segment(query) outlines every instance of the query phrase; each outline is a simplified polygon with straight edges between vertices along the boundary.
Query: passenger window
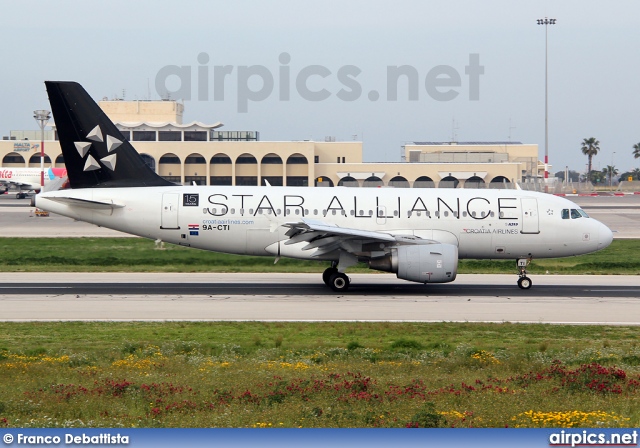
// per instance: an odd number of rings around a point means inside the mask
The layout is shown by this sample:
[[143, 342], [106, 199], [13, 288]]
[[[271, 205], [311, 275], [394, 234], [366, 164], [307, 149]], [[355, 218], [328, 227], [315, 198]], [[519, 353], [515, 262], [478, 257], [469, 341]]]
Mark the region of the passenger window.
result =
[[562, 219], [569, 219], [569, 209], [563, 209], [561, 215]]
[[571, 219], [576, 219], [581, 218], [581, 214], [575, 209], [571, 209]]

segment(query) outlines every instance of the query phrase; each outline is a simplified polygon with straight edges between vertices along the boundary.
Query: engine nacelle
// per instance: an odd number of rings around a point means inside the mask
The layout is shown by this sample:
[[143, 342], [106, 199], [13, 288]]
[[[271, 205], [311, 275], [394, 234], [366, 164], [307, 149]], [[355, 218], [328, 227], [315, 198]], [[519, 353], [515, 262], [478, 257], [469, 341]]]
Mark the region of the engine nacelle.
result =
[[383, 257], [369, 260], [369, 267], [378, 270], [396, 273], [398, 278], [421, 283], [444, 283], [453, 281], [456, 277], [458, 264], [458, 247], [451, 244], [425, 244], [423, 245], [403, 245], [391, 249], [391, 253]]

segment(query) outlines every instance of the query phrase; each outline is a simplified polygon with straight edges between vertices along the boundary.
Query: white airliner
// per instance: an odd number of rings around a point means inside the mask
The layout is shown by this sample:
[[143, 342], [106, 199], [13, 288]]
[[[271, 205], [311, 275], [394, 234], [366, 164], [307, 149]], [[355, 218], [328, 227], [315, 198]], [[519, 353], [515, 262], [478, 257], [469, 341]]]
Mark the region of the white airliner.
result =
[[154, 173], [80, 85], [72, 82], [46, 82], [72, 190], [40, 193], [36, 198], [36, 206], [45, 210], [135, 235], [201, 249], [238, 254], [284, 257], [331, 262], [323, 275], [324, 282], [336, 292], [346, 291], [351, 283], [344, 271], [358, 262], [365, 262], [373, 269], [396, 273], [398, 278], [421, 283], [445, 283], [456, 279], [458, 259], [512, 259], [517, 261], [519, 288], [528, 289], [532, 284], [525, 271], [530, 259], [562, 257], [588, 253], [608, 247], [612, 240], [612, 232], [603, 224], [591, 218], [573, 202], [553, 195], [519, 190], [454, 189], [258, 187], [212, 186], [180, 186], [172, 184]]
[[[21, 199], [25, 198], [27, 193], [32, 191], [36, 193], [40, 192], [41, 188], [41, 168], [4, 168], [0, 167], [0, 190], [2, 193], [6, 192], [10, 189], [17, 189], [16, 198]], [[44, 172], [44, 189], [48, 192], [51, 183], [66, 176], [66, 169], [62, 168], [47, 168]]]

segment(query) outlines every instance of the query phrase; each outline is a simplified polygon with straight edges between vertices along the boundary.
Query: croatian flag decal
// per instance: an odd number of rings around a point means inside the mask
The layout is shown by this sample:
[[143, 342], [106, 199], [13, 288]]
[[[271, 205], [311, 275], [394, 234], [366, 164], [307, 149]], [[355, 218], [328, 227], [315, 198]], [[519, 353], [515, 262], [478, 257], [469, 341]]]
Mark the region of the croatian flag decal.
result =
[[192, 236], [198, 236], [199, 234], [199, 224], [189, 224], [188, 226], [189, 230], [189, 234]]

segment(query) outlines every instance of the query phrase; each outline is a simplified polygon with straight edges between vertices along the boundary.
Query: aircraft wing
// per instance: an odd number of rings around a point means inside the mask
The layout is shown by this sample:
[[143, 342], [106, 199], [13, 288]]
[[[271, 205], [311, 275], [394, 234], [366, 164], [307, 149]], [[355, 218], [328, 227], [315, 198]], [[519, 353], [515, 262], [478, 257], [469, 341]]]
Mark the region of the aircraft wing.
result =
[[18, 182], [10, 180], [2, 180], [1, 182], [0, 180], [0, 184], [15, 188], [24, 188], [28, 187], [29, 189], [33, 189], [33, 184], [29, 183]]
[[380, 251], [387, 245], [437, 243], [433, 241], [427, 240], [411, 235], [395, 235], [389, 233], [342, 227], [335, 224], [324, 222], [320, 220], [303, 219], [298, 222], [286, 223], [282, 225], [290, 229], [284, 234], [290, 238], [283, 244], [288, 245], [304, 242], [308, 243], [301, 250], [317, 249], [315, 256], [319, 256], [337, 250], [341, 250], [356, 255], [362, 250], [362, 246], [371, 243], [380, 243]]

